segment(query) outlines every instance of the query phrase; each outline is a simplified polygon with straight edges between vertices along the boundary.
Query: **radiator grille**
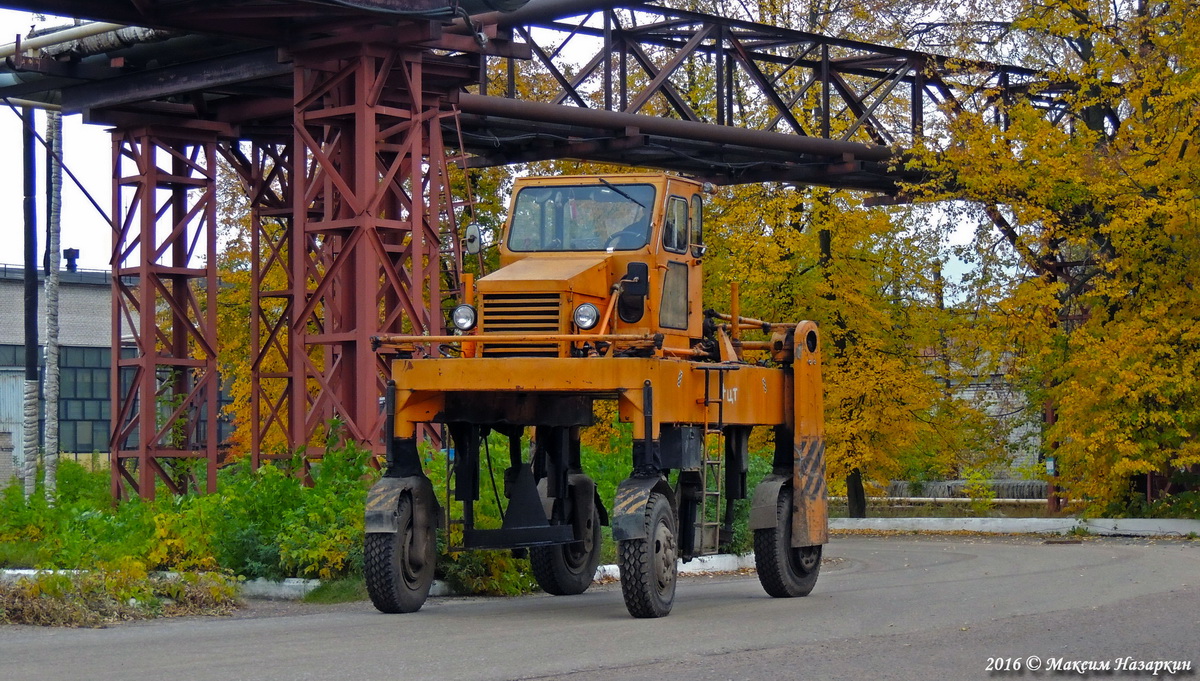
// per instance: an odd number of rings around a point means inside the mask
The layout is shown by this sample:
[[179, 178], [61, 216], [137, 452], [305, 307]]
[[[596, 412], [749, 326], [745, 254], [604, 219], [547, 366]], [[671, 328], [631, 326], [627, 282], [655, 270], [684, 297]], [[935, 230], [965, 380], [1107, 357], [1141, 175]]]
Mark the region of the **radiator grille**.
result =
[[558, 343], [537, 344], [503, 344], [487, 343], [487, 334], [553, 334], [562, 332], [560, 326], [562, 302], [559, 294], [497, 294], [483, 294], [482, 324], [483, 340], [483, 357], [543, 356], [554, 357], [559, 355]]

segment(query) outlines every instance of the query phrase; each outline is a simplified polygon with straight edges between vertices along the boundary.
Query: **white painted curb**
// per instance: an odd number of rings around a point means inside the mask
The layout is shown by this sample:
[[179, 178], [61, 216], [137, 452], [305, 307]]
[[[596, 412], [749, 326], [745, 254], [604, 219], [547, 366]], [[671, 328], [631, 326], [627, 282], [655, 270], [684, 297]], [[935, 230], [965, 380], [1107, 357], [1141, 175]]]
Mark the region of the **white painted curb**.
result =
[[278, 581], [259, 578], [251, 580], [247, 580], [241, 584], [241, 596], [248, 598], [271, 600], [299, 600], [320, 585], [320, 580], [316, 579], [288, 578]]
[[[754, 567], [754, 557], [752, 553], [744, 555], [722, 554], [698, 557], [687, 563], [678, 562], [678, 573], [683, 574], [702, 574], [718, 572], [730, 572]], [[597, 581], [605, 579], [619, 579], [619, 565], [600, 565], [597, 570], [595, 577]]]
[[1070, 518], [870, 518], [860, 519], [839, 518], [830, 520], [830, 530], [916, 531], [944, 532], [963, 531], [1003, 534], [1063, 534], [1075, 531], [1104, 536], [1168, 536], [1185, 537], [1191, 535], [1200, 536], [1200, 520], [1174, 519], [1110, 519], [1090, 520]]
[[[1000, 534], [1065, 534], [1074, 531], [1085, 531], [1090, 534], [1105, 536], [1170, 536], [1177, 537], [1200, 536], [1200, 520], [1174, 519], [1112, 519], [1088, 520], [1069, 518], [877, 518], [855, 519], [838, 518], [830, 520], [830, 530], [942, 532], [964, 531]], [[320, 580], [292, 578], [279, 581], [260, 579], [248, 580], [241, 585], [241, 595], [248, 598], [282, 600], [298, 600], [320, 585]], [[735, 571], [754, 567], [754, 554], [741, 555], [721, 554], [696, 558], [687, 563], [679, 562], [679, 573], [684, 574], [699, 574]], [[0, 569], [0, 581], [14, 582], [23, 577], [31, 577], [46, 571], [23, 569]], [[446, 582], [435, 580], [429, 595], [437, 597], [457, 595]], [[618, 565], [598, 566], [595, 579], [619, 579]]]
[[[320, 579], [314, 579], [289, 578], [279, 581], [275, 581], [260, 578], [243, 582], [241, 588], [241, 595], [246, 598], [269, 600], [299, 600], [322, 584]], [[435, 580], [431, 587], [430, 596], [449, 596], [455, 594], [448, 584], [440, 580]]]
[[[247, 598], [270, 600], [299, 600], [320, 585], [320, 580], [291, 578], [280, 581], [261, 579], [249, 580], [243, 583], [241, 595]], [[742, 556], [727, 554], [720, 554], [695, 558], [687, 563], [680, 562], [678, 570], [682, 574], [702, 574], [718, 572], [730, 572], [754, 567], [753, 553]], [[430, 591], [430, 597], [439, 597], [460, 595], [452, 589], [450, 585], [441, 580], [435, 580]], [[619, 569], [617, 565], [603, 565], [598, 567], [595, 577], [597, 581], [608, 579], [619, 579]], [[24, 571], [31, 574], [37, 571]]]
[[42, 574], [50, 574], [59, 573], [74, 574], [81, 571], [75, 570], [48, 570], [26, 569], [17, 569], [0, 569], [0, 582], [14, 583], [18, 582], [21, 578], [33, 578]]

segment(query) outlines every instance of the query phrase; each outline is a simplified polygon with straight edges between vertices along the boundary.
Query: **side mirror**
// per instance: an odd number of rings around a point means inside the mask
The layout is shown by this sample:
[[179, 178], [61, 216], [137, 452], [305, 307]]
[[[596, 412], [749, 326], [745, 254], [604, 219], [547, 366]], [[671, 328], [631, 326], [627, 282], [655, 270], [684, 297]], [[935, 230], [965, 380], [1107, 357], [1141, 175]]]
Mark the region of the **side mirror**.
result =
[[481, 237], [479, 225], [475, 223], [469, 223], [465, 230], [464, 240], [466, 252], [471, 255], [476, 255], [481, 251], [482, 247]]
[[692, 257], [698, 259], [703, 257], [706, 252], [706, 245], [702, 244], [696, 244], [691, 247], [691, 253]]
[[649, 282], [648, 278], [649, 268], [647, 263], [634, 261], [628, 264], [626, 273], [622, 278], [624, 283], [621, 294], [618, 299], [617, 308], [618, 314], [621, 320], [627, 323], [637, 323], [644, 315], [646, 298], [649, 293]]

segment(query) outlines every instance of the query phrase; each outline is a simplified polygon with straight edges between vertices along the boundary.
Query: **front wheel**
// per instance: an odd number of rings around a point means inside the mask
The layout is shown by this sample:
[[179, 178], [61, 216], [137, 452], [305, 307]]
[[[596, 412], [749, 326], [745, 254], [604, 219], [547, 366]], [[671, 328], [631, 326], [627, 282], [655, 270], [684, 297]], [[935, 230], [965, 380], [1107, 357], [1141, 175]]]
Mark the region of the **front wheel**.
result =
[[676, 587], [677, 561], [676, 522], [669, 500], [663, 494], [655, 493], [650, 496], [645, 513], [645, 537], [621, 541], [618, 546], [620, 576], [624, 600], [630, 615], [639, 618], [654, 618], [666, 616], [671, 611]]
[[769, 595], [779, 598], [807, 596], [813, 590], [819, 574], [822, 552], [821, 545], [801, 547], [791, 547], [792, 521], [792, 489], [784, 488], [780, 492], [777, 502], [777, 519], [774, 527], [754, 531], [754, 551], [756, 568], [760, 582]]
[[560, 545], [532, 547], [530, 551], [531, 568], [538, 585], [546, 592], [553, 595], [577, 595], [587, 590], [593, 582], [600, 557], [601, 537], [599, 510], [593, 506], [592, 514], [585, 526], [583, 540]]
[[427, 599], [433, 581], [436, 556], [435, 536], [432, 531], [425, 531], [426, 540], [422, 546], [415, 541], [413, 503], [410, 494], [402, 494], [397, 504], [397, 533], [368, 533], [365, 538], [364, 551], [364, 575], [368, 593], [375, 607], [383, 613], [409, 613], [418, 611]]

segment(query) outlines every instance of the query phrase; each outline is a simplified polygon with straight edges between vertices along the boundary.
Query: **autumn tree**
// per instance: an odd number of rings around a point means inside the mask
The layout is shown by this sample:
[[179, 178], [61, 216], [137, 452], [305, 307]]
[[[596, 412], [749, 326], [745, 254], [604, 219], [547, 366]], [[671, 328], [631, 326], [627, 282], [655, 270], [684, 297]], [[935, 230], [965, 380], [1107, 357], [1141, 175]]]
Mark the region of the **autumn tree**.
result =
[[994, 229], [1015, 264], [1006, 292], [983, 302], [993, 320], [1008, 316], [1007, 337], [1053, 418], [1045, 432], [1046, 451], [1057, 459], [1060, 483], [1070, 498], [1081, 500], [1090, 512], [1118, 512], [1131, 497], [1130, 478], [1155, 474], [1170, 478], [1200, 464], [1194, 433], [1200, 425], [1195, 367], [1199, 360], [1198, 329], [1196, 206], [1196, 148], [1200, 117], [1200, 84], [1195, 36], [1200, 20], [1188, 6], [1162, 2], [1112, 3], [1052, 2], [997, 9], [998, 27], [992, 48], [1047, 69], [1060, 107], [1048, 112], [1023, 101], [1007, 108], [1004, 127], [961, 116], [943, 143], [917, 161], [932, 174], [916, 191], [930, 198], [967, 197]]
[[831, 489], [846, 492], [860, 502], [855, 513], [862, 515], [865, 490], [881, 491], [891, 479], [907, 474], [930, 479], [956, 474], [962, 466], [999, 459], [1002, 439], [981, 406], [966, 401], [954, 388], [970, 378], [963, 374], [969, 363], [947, 358], [957, 350], [943, 342], [957, 320], [938, 304], [940, 262], [946, 256], [944, 234], [916, 218], [909, 209], [866, 208], [856, 193], [763, 184], [726, 188], [710, 206], [708, 221], [707, 298], [715, 307], [728, 307], [730, 282], [739, 282], [743, 314], [776, 321], [816, 320], [823, 329], [827, 459]]

